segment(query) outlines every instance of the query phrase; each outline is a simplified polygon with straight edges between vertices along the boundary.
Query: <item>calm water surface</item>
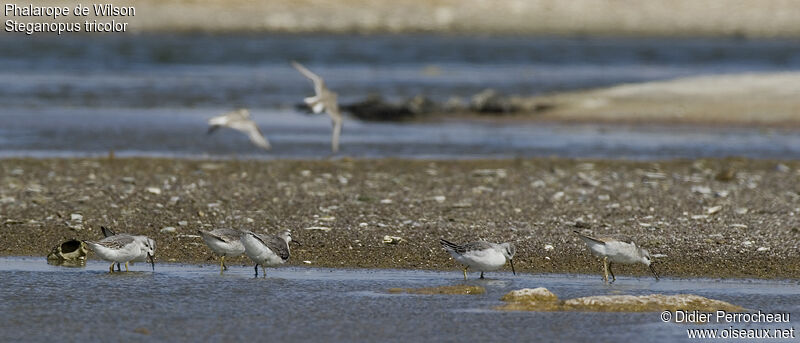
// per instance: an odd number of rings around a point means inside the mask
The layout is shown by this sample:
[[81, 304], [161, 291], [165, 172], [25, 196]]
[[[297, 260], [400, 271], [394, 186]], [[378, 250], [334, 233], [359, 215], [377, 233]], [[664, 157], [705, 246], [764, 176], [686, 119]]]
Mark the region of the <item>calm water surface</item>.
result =
[[[48, 36], [0, 35], [0, 156], [64, 157], [105, 155], [112, 149], [120, 156], [154, 156], [204, 158], [324, 158], [329, 155], [330, 123], [325, 116], [305, 116], [293, 107], [312, 92], [311, 83], [290, 67], [288, 61], [298, 59], [323, 76], [344, 103], [359, 100], [376, 93], [393, 100], [423, 94], [440, 102], [452, 97], [467, 98], [489, 87], [505, 94], [527, 95], [706, 74], [800, 71], [800, 44], [795, 40], [583, 38], [408, 35], [202, 35], [146, 34], [93, 36], [84, 35]], [[572, 157], [653, 159], [738, 156], [800, 159], [800, 135], [795, 131], [701, 127], [645, 127], [452, 121], [421, 124], [370, 123], [347, 119], [342, 134], [342, 155], [355, 157], [464, 158], [557, 156]], [[255, 150], [243, 135], [225, 130], [206, 137], [205, 120], [235, 107], [248, 107], [275, 148], [269, 154]]]
[[[465, 340], [495, 342], [555, 341], [664, 342], [687, 341], [685, 329], [698, 326], [661, 322], [658, 313], [550, 313], [500, 312], [492, 309], [503, 302], [498, 299], [508, 291], [521, 288], [546, 287], [562, 298], [609, 294], [673, 294], [690, 293], [727, 301], [754, 310], [800, 314], [800, 285], [794, 281], [686, 279], [661, 279], [621, 277], [613, 286], [605, 286], [598, 275], [512, 275], [506, 272], [490, 273], [488, 280], [471, 280], [466, 283], [484, 286], [488, 292], [483, 295], [425, 295], [387, 294], [386, 289], [394, 287], [422, 287], [463, 284], [460, 271], [440, 272], [405, 270], [360, 270], [293, 267], [270, 269], [266, 279], [254, 279], [252, 266], [234, 266], [222, 277], [215, 265], [158, 264], [153, 274], [144, 263], [132, 267], [132, 272], [109, 275], [105, 262], [90, 261], [85, 269], [48, 266], [43, 258], [0, 257], [0, 331], [3, 341], [82, 341], [86, 342], [116, 340], [133, 341], [325, 341], [338, 342], [371, 341], [406, 342], [412, 341], [453, 342]], [[793, 323], [780, 325], [737, 324], [736, 328], [799, 327]], [[724, 329], [729, 325], [705, 325]]]

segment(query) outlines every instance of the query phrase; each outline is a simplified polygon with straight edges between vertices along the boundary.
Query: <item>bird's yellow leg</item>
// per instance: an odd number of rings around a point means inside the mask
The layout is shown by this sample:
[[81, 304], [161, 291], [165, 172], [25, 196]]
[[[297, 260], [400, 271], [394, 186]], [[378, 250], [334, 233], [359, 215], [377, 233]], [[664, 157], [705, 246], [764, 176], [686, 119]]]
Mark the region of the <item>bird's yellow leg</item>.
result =
[[262, 265], [263, 276], [261, 277], [266, 278], [266, 268]]
[[467, 271], [469, 267], [470, 266], [468, 266], [464, 268], [463, 271], [464, 276], [464, 280], [467, 280]]
[[605, 257], [603, 259], [604, 272], [604, 276], [603, 276], [605, 284], [606, 283], [608, 283], [608, 259], [609, 258]]
[[109, 273], [113, 273], [114, 268], [114, 264], [116, 263], [112, 262], [110, 267], [109, 268]]
[[224, 257], [226, 256], [222, 255], [220, 261], [221, 261], [220, 266], [220, 273], [222, 276], [224, 269]]
[[130, 271], [128, 269], [128, 262], [125, 263], [126, 268], [126, 272]]

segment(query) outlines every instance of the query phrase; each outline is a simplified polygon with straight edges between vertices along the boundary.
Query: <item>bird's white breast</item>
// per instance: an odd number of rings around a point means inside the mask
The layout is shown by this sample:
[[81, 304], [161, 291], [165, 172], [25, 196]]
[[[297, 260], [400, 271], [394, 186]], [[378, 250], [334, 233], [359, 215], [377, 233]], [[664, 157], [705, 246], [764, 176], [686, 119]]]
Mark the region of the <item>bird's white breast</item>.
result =
[[220, 255], [231, 256], [238, 256], [245, 252], [245, 248], [242, 242], [238, 240], [233, 241], [229, 242], [225, 242], [215, 238], [206, 236], [204, 234], [203, 238], [205, 242], [213, 252]]
[[460, 263], [468, 265], [469, 267], [479, 271], [493, 271], [502, 267], [506, 262], [506, 257], [500, 252], [495, 249], [486, 249], [484, 250], [467, 251], [462, 255], [453, 254], [455, 259]]
[[589, 247], [593, 254], [602, 257], [607, 257], [611, 262], [625, 264], [630, 264], [639, 262], [641, 258], [638, 253], [638, 249], [635, 244], [616, 241], [610, 241], [603, 244], [592, 242], [588, 244]]
[[96, 254], [103, 259], [108, 261], [124, 263], [132, 260], [138, 257], [141, 251], [139, 245], [134, 242], [126, 245], [119, 249], [113, 249], [105, 247], [101, 245], [95, 244], [93, 245], [94, 249], [93, 249]]
[[260, 241], [248, 233], [242, 236], [242, 243], [245, 249], [245, 254], [254, 261], [263, 265], [276, 265], [284, 263], [283, 259], [271, 250]]

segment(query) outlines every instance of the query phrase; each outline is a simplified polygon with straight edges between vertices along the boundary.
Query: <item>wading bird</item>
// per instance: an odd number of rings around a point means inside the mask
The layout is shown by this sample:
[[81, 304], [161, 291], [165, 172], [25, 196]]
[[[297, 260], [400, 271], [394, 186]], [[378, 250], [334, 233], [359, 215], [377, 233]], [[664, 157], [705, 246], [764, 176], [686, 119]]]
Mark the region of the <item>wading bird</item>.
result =
[[284, 230], [278, 235], [267, 235], [259, 234], [248, 231], [243, 234], [241, 240], [245, 248], [245, 253], [255, 264], [255, 276], [258, 277], [258, 265], [262, 266], [264, 277], [266, 277], [266, 266], [273, 266], [285, 263], [289, 259], [290, 255], [289, 244], [292, 240], [290, 230]]
[[243, 232], [239, 230], [227, 228], [222, 228], [209, 231], [198, 230], [207, 246], [215, 253], [220, 256], [220, 274], [223, 274], [223, 271], [228, 269], [224, 262], [225, 257], [235, 257], [244, 253], [245, 249], [241, 239]]
[[480, 277], [483, 280], [485, 271], [493, 271], [499, 269], [509, 260], [512, 269], [512, 273], [515, 275], [513, 260], [515, 249], [514, 245], [510, 243], [493, 243], [482, 241], [471, 242], [461, 245], [456, 244], [440, 238], [440, 243], [445, 250], [458, 262], [466, 266], [463, 270], [465, 281], [467, 278], [467, 270], [471, 267], [476, 270], [481, 272]]
[[628, 264], [641, 263], [649, 267], [656, 280], [660, 280], [651, 262], [650, 255], [648, 251], [636, 245], [629, 236], [619, 235], [596, 237], [584, 235], [577, 231], [574, 231], [588, 246], [592, 254], [602, 258], [604, 267], [604, 281], [608, 284], [608, 274], [610, 273], [612, 278], [611, 282], [615, 282], [615, 277], [612, 268], [612, 263]]

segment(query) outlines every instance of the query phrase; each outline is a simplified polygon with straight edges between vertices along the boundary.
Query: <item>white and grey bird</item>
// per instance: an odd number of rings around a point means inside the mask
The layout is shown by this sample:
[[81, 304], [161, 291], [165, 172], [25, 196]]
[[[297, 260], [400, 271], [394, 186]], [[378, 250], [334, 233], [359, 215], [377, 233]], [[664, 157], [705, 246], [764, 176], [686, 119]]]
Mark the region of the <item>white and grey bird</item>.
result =
[[[136, 262], [153, 262], [151, 265], [152, 269], [154, 270], [154, 258], [156, 247], [156, 242], [152, 239], [146, 236], [142, 235], [135, 235], [126, 233], [122, 233], [118, 234], [112, 230], [106, 227], [101, 226], [101, 230], [105, 238], [106, 237], [114, 236], [116, 235], [133, 237], [135, 241], [143, 247], [138, 256], [130, 261], [131, 263]], [[117, 263], [117, 270], [121, 272], [121, 267], [119, 263]]]
[[471, 242], [461, 245], [450, 242], [444, 239], [440, 239], [440, 243], [445, 250], [458, 262], [465, 265], [463, 271], [465, 281], [467, 278], [467, 271], [470, 267], [481, 272], [480, 278], [484, 279], [484, 272], [498, 270], [509, 260], [512, 269], [512, 273], [515, 275], [513, 260], [515, 249], [514, 245], [510, 243], [494, 243], [482, 241]]
[[113, 273], [113, 268], [115, 263], [125, 263], [127, 273], [128, 270], [128, 262], [132, 261], [144, 253], [154, 269], [154, 262], [153, 258], [154, 248], [149, 245], [149, 241], [138, 239], [132, 235], [113, 235], [98, 241], [84, 241], [90, 249], [94, 251], [101, 259], [112, 262], [109, 268], [109, 272]]
[[341, 131], [343, 120], [338, 104], [338, 97], [336, 93], [331, 91], [327, 88], [323, 79], [319, 76], [315, 74], [296, 61], [291, 61], [292, 66], [302, 74], [313, 82], [315, 92], [314, 96], [304, 98], [304, 102], [311, 108], [314, 113], [319, 113], [326, 112], [331, 119], [332, 123], [332, 150], [334, 154], [339, 151], [339, 138]]
[[616, 279], [612, 267], [612, 263], [629, 264], [642, 263], [649, 267], [656, 280], [659, 280], [659, 276], [653, 267], [649, 252], [641, 247], [637, 246], [629, 236], [621, 235], [600, 236], [596, 237], [584, 235], [577, 231], [574, 231], [588, 246], [592, 254], [602, 258], [604, 267], [604, 281], [608, 283], [608, 275], [610, 272], [612, 279], [612, 284]]
[[220, 256], [220, 274], [223, 274], [223, 270], [228, 270], [224, 263], [225, 257], [234, 257], [242, 255], [245, 251], [244, 245], [242, 243], [241, 239], [243, 232], [239, 230], [228, 228], [221, 228], [208, 231], [198, 230], [207, 246], [215, 253]]
[[266, 266], [273, 266], [285, 263], [289, 259], [290, 255], [289, 244], [292, 240], [290, 230], [284, 230], [278, 235], [269, 235], [259, 234], [248, 231], [243, 233], [241, 240], [245, 248], [245, 253], [255, 264], [255, 276], [258, 277], [258, 266], [261, 265], [264, 273], [264, 277], [266, 277]]
[[227, 127], [247, 134], [251, 142], [255, 145], [265, 150], [269, 150], [271, 148], [270, 144], [253, 120], [251, 119], [249, 111], [246, 109], [238, 109], [209, 119], [208, 122], [209, 127], [208, 134], [212, 133], [220, 127]]

